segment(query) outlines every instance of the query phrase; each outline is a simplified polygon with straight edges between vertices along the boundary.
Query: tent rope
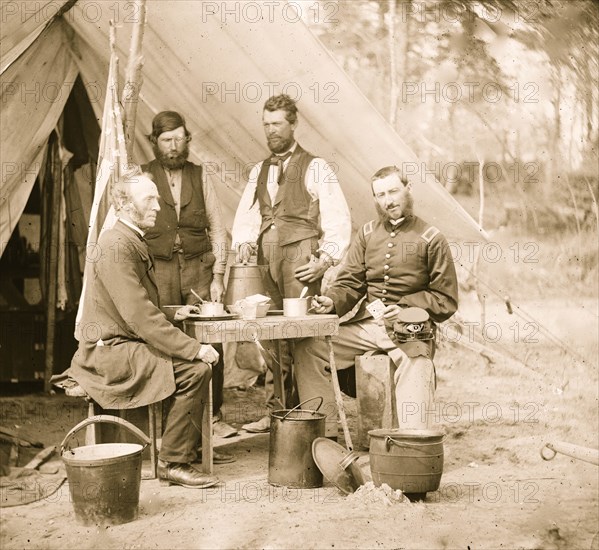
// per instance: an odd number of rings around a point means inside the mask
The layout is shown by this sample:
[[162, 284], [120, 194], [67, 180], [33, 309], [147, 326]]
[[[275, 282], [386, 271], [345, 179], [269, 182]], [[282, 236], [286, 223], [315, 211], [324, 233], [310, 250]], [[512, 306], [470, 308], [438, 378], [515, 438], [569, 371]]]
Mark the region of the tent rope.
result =
[[534, 323], [541, 333], [545, 335], [548, 339], [564, 351], [568, 353], [573, 357], [585, 363], [591, 361], [573, 349], [556, 335], [520, 306], [506, 299], [488, 283], [476, 275], [474, 272], [461, 262], [458, 261], [458, 264], [474, 277], [480, 283], [485, 287], [493, 294], [500, 298], [508, 307], [508, 311], [512, 308], [514, 313], [521, 318], [526, 321]]
[[452, 345], [462, 346], [466, 349], [484, 357], [492, 363], [492, 359], [484, 354], [488, 353], [497, 357], [505, 361], [506, 364], [515, 363], [528, 369], [535, 373], [538, 371], [521, 360], [513, 356], [491, 348], [488, 346], [474, 342], [465, 342], [461, 340], [448, 342]]

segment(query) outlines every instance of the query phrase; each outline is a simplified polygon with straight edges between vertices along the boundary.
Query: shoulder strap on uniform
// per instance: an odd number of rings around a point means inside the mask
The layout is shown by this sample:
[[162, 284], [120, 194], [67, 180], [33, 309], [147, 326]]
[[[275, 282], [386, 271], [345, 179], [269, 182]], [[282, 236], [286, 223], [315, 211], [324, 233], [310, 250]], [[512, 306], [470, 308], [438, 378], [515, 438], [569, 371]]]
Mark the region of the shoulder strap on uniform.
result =
[[366, 223], [363, 227], [363, 236], [365, 237], [371, 233], [372, 233], [373, 229], [374, 220], [370, 220], [370, 221]]
[[424, 242], [430, 243], [433, 238], [440, 232], [436, 227], [432, 226], [430, 226], [421, 236], [421, 238], [426, 241]]

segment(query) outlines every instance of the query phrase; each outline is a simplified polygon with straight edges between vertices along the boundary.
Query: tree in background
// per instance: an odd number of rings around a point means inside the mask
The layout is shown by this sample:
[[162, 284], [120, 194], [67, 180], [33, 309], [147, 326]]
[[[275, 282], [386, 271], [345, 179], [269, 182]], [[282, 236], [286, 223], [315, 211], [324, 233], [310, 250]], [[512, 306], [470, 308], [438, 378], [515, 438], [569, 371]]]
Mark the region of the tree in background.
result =
[[[478, 173], [482, 174], [491, 190], [503, 190], [519, 200], [525, 219], [530, 219], [538, 229], [541, 201], [531, 201], [529, 197], [545, 198], [548, 206], [567, 186], [558, 185], [568, 173], [590, 169], [593, 177], [583, 188], [576, 186], [563, 199], [576, 209], [589, 210], [590, 198], [596, 189], [599, 28], [599, 10], [596, 0], [501, 0], [356, 0], [338, 2], [334, 22], [312, 22], [311, 27], [378, 110], [385, 115], [404, 140], [432, 169], [438, 168], [439, 179], [452, 191], [469, 192], [478, 187]], [[580, 201], [582, 188], [587, 201]]]

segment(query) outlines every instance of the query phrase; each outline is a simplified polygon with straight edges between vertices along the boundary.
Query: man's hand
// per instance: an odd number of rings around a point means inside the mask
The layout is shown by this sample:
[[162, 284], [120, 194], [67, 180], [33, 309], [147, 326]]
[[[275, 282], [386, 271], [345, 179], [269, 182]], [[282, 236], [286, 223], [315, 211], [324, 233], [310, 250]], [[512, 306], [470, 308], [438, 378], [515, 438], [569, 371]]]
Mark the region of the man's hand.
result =
[[247, 264], [249, 261], [252, 255], [256, 253], [258, 248], [256, 243], [246, 242], [240, 244], [237, 251], [236, 258], [236, 263]]
[[225, 290], [224, 285], [224, 278], [223, 274], [213, 274], [213, 278], [210, 287], [210, 295], [211, 301], [216, 302], [222, 302]]
[[396, 321], [399, 314], [402, 309], [399, 305], [393, 304], [395, 305], [390, 305], [386, 307], [383, 316], [385, 323], [390, 325]]
[[321, 296], [315, 295], [312, 299], [311, 304], [311, 308], [315, 313], [320, 314], [331, 313], [334, 309], [334, 303], [332, 299], [326, 296]]
[[299, 267], [295, 271], [295, 277], [300, 281], [306, 283], [310, 283], [321, 279], [328, 268], [332, 265], [327, 256], [323, 255], [319, 258], [317, 258], [312, 254], [309, 262]]
[[194, 305], [184, 305], [177, 310], [174, 316], [174, 321], [180, 321], [186, 319], [191, 313], [196, 315], [200, 314], [200, 308]]
[[197, 359], [198, 359], [204, 362], [212, 365], [218, 362], [219, 357], [219, 353], [210, 345], [202, 345], [197, 355]]

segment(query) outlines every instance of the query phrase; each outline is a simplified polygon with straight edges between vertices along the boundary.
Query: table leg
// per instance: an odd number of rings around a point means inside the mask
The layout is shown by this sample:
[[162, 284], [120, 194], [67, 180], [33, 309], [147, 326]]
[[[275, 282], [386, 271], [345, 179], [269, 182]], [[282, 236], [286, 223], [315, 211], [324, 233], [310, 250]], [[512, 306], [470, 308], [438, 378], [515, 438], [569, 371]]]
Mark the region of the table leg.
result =
[[339, 415], [343, 430], [347, 449], [353, 452], [353, 445], [350, 434], [344, 408], [337, 372], [334, 354], [334, 349], [331, 336], [325, 336], [325, 340], [327, 341], [329, 349], [329, 360], [334, 393]]
[[202, 472], [208, 474], [213, 474], [213, 445], [212, 436], [213, 432], [212, 417], [213, 399], [212, 384], [211, 381], [208, 385], [208, 398], [204, 408], [202, 419]]
[[274, 396], [281, 404], [284, 409], [286, 404], [285, 399], [285, 392], [283, 376], [281, 363], [282, 359], [282, 344], [281, 340], [276, 340], [277, 345], [276, 360], [272, 361], [273, 389]]

